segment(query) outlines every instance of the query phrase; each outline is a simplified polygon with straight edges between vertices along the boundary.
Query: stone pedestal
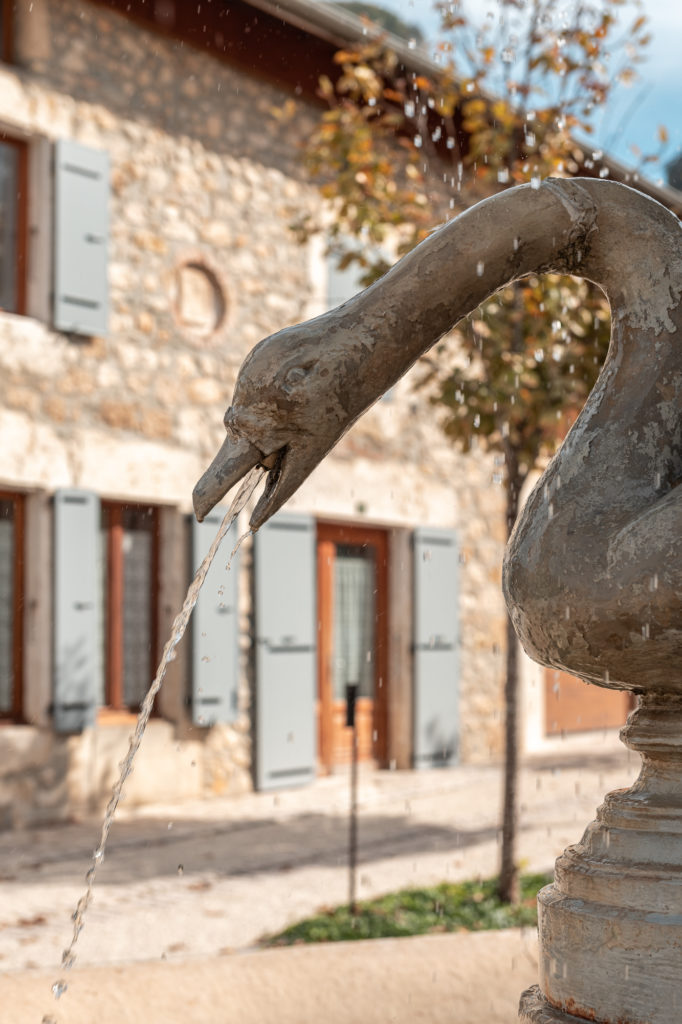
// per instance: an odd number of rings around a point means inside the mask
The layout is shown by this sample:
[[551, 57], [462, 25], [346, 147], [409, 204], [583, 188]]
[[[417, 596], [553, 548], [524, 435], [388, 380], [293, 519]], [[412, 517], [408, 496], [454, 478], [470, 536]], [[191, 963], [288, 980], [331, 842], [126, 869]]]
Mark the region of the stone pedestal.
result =
[[555, 882], [539, 893], [540, 985], [522, 994], [520, 1010], [521, 1024], [573, 1024], [586, 1020], [603, 1024], [678, 1024], [682, 1019], [682, 697], [655, 693], [644, 695], [622, 731], [622, 742], [642, 755], [642, 771], [631, 788], [609, 794], [579, 843], [568, 848], [556, 863]]

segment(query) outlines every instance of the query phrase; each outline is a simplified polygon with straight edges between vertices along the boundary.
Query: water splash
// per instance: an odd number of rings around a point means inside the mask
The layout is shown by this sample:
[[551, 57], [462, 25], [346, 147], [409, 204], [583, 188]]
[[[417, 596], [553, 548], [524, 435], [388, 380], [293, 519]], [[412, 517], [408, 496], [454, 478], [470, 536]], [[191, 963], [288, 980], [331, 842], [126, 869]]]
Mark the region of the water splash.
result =
[[[162, 684], [168, 665], [175, 657], [175, 649], [184, 634], [207, 573], [222, 541], [235, 519], [245, 506], [265, 472], [261, 467], [256, 467], [246, 477], [230, 506], [206, 555], [191, 582], [181, 609], [175, 618], [154, 679], [143, 701], [125, 759], [120, 763], [120, 774], [115, 784], [105, 813], [98, 845], [93, 854], [91, 863], [86, 875], [86, 888], [78, 903], [72, 916], [73, 924], [72, 939], [62, 955], [62, 967], [67, 971], [75, 962], [75, 947], [84, 925], [84, 919], [91, 900], [97, 869], [103, 860], [109, 834], [124, 785], [132, 769], [133, 761], [139, 747], [152, 710], [155, 698]], [[62, 978], [52, 985], [54, 997], [58, 1000], [68, 987]], [[240, 537], [231, 553], [227, 568], [245, 538], [251, 534], [250, 529]]]
[[67, 990], [67, 983], [61, 979], [60, 979], [52, 985], [52, 991], [54, 995], [55, 999], [59, 999], [63, 993]]

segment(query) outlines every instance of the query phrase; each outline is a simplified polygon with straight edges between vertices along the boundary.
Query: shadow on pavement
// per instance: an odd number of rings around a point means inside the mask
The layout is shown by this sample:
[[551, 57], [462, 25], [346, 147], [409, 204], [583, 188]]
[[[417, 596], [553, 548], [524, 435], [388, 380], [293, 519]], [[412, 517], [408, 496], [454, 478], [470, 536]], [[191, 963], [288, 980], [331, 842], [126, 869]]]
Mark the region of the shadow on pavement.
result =
[[[303, 813], [279, 822], [271, 818], [225, 823], [184, 820], [170, 827], [167, 821], [116, 822], [108, 844], [106, 860], [98, 873], [98, 885], [137, 882], [170, 875], [212, 872], [223, 877], [292, 870], [309, 865], [335, 867], [347, 861], [347, 818], [316, 813]], [[99, 821], [90, 824], [64, 825], [36, 831], [13, 857], [11, 837], [1, 837], [2, 881], [57, 883], [81, 880], [99, 836]], [[421, 823], [406, 815], [359, 815], [359, 865], [382, 859], [430, 852], [462, 850], [497, 837], [497, 827], [458, 829], [427, 822]]]

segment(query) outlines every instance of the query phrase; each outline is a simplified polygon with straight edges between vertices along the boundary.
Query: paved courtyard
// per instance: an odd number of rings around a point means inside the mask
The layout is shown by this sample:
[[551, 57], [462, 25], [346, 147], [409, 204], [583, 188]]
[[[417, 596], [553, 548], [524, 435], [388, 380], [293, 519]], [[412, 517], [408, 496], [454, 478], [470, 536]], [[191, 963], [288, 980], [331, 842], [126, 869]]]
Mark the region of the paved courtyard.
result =
[[[92, 820], [41, 830], [0, 834], [0, 970], [0, 1023], [17, 1024], [41, 1017], [21, 1016], [17, 992], [23, 992], [24, 1010], [33, 1013], [32, 995], [58, 1022], [141, 1020], [142, 1002], [132, 1017], [104, 1015], [104, 1002], [94, 1019], [85, 994], [90, 983], [96, 993], [123, 988], [148, 999], [156, 983], [158, 999], [180, 988], [173, 998], [175, 1007], [198, 986], [249, 992], [238, 1004], [240, 1021], [251, 1020], [246, 1004], [258, 994], [253, 977], [271, 978], [269, 992], [306, 981], [307, 998], [332, 998], [328, 971], [333, 971], [339, 1006], [330, 1019], [359, 1019], [342, 995], [353, 991], [346, 972], [350, 970], [360, 989], [379, 992], [387, 970], [392, 977], [399, 1008], [407, 1005], [399, 990], [411, 978], [405, 964], [433, 963], [436, 1002], [438, 967], [449, 998], [466, 999], [474, 973], [484, 969], [486, 947], [513, 1007], [521, 989], [535, 977], [535, 943], [533, 934], [432, 936], [374, 944], [371, 963], [361, 945], [249, 953], [259, 938], [320, 908], [347, 900], [348, 775], [338, 774], [302, 790], [140, 810], [122, 804], [96, 884], [94, 899], [77, 947], [77, 966], [67, 977], [71, 990], [56, 1004], [46, 980], [60, 976], [60, 956], [70, 937], [70, 916], [82, 891], [90, 854], [98, 842], [100, 821]], [[497, 863], [501, 773], [499, 767], [462, 767], [432, 772], [361, 772], [359, 791], [359, 896], [369, 896], [407, 886], [495, 873]], [[527, 759], [522, 769], [519, 855], [525, 870], [548, 870], [565, 845], [578, 840], [605, 792], [630, 783], [638, 769], [638, 758], [628, 753], [611, 733], [562, 742], [551, 755]], [[226, 1021], [234, 1016], [192, 1016], [186, 1006], [178, 1021]], [[269, 1019], [265, 1003], [255, 1000], [253, 1021]], [[283, 1014], [282, 993], [276, 1020], [296, 1020]], [[467, 1024], [468, 1018], [456, 1014], [446, 1019]], [[414, 976], [408, 990], [416, 995], [419, 987]], [[310, 1009], [299, 1020], [315, 1019]]]

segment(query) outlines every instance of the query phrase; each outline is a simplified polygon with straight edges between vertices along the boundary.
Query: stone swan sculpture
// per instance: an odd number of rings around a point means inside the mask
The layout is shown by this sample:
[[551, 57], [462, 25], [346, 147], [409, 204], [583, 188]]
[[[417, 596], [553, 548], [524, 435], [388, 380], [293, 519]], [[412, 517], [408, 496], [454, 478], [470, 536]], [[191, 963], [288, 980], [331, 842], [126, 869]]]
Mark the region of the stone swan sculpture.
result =
[[651, 686], [682, 690], [682, 331], [682, 230], [676, 217], [659, 204], [624, 185], [593, 179], [547, 180], [537, 189], [525, 184], [483, 201], [438, 230], [371, 287], [330, 312], [265, 339], [245, 358], [226, 417], [227, 440], [193, 492], [199, 519], [252, 467], [260, 462], [270, 468], [266, 489], [250, 518], [255, 529], [280, 508], [356, 419], [451, 327], [502, 285], [535, 271], [579, 274], [602, 286], [612, 306], [612, 341], [604, 369], [578, 420], [527, 502], [508, 546], [504, 567], [504, 592], [516, 630], [526, 651], [536, 660], [598, 683], [640, 690], [644, 671]]
[[356, 419], [450, 328], [501, 286], [534, 271], [577, 274], [601, 285], [611, 303], [612, 337], [607, 360], [583, 410], [520, 513], [504, 558], [503, 587], [512, 620], [523, 646], [533, 659], [605, 686], [631, 689], [641, 696], [621, 735], [626, 744], [643, 755], [641, 775], [630, 789], [609, 794], [582, 838], [556, 861], [555, 882], [539, 895], [540, 984], [521, 995], [521, 1024], [678, 1024], [682, 1016], [682, 341], [682, 226], [667, 209], [624, 185], [595, 179], [548, 180], [538, 188], [519, 185], [480, 203], [435, 232], [374, 285], [336, 309], [299, 326], [286, 328], [258, 344], [243, 363], [225, 419], [227, 439], [194, 490], [195, 512], [200, 519], [256, 464], [269, 469], [266, 487], [253, 512], [250, 525], [256, 530], [288, 499]]

